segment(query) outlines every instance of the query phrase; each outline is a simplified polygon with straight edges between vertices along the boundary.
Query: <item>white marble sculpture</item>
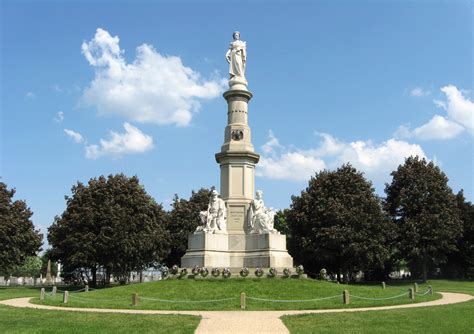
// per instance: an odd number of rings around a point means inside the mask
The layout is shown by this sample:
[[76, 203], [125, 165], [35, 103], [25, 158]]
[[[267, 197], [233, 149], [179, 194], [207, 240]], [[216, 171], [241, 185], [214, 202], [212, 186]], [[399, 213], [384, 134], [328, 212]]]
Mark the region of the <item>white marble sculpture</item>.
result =
[[248, 211], [248, 223], [251, 233], [278, 233], [276, 229], [274, 229], [274, 217], [276, 213], [273, 209], [265, 207], [263, 200], [263, 193], [260, 189], [256, 193], [255, 199], [252, 201]]
[[230, 44], [229, 49], [226, 54], [226, 58], [229, 65], [229, 73], [230, 75], [229, 86], [232, 86], [236, 84], [240, 84], [247, 85], [247, 82], [245, 78], [245, 71], [247, 54], [245, 41], [240, 40], [240, 33], [237, 31], [233, 33], [233, 40]]
[[212, 190], [207, 210], [200, 212], [201, 225], [196, 230], [196, 232], [215, 233], [226, 233], [227, 228], [226, 219], [227, 221], [226, 204], [222, 199], [218, 197], [218, 193], [216, 190]]

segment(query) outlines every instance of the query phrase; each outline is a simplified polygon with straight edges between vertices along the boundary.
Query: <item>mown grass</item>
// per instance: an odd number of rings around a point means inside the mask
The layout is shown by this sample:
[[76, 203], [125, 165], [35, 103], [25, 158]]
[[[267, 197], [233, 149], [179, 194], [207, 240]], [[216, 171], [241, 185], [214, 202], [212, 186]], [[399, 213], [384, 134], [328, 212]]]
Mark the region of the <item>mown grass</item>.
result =
[[[59, 306], [111, 308], [126, 308], [168, 310], [240, 310], [240, 293], [245, 291], [247, 298], [247, 310], [322, 309], [352, 307], [364, 307], [413, 303], [436, 299], [439, 295], [427, 295], [418, 297], [412, 302], [407, 295], [395, 299], [385, 300], [364, 300], [351, 298], [351, 305], [344, 305], [342, 301], [342, 290], [349, 290], [350, 294], [363, 297], [376, 298], [384, 298], [404, 294], [412, 284], [404, 284], [392, 287], [383, 290], [380, 285], [346, 285], [316, 280], [280, 279], [234, 278], [236, 279], [176, 280], [170, 280], [123, 286], [86, 292], [70, 293], [68, 304], [64, 305], [62, 301], [62, 295], [48, 296], [44, 302], [40, 302], [36, 297], [33, 302]], [[332, 299], [307, 302], [282, 302], [278, 300], [304, 300], [328, 297], [336, 296]], [[138, 306], [131, 306], [131, 296], [135, 292], [140, 297]], [[253, 300], [249, 297], [272, 299], [272, 302], [257, 300]], [[420, 285], [420, 291], [425, 291], [428, 285]], [[218, 301], [229, 297], [230, 300]], [[209, 300], [216, 300], [211, 302], [205, 302]], [[162, 301], [169, 300], [174, 302]]]
[[[282, 317], [283, 322], [289, 329], [291, 333], [412, 333], [474, 333], [474, 301], [452, 305], [384, 311], [376, 311], [355, 313], [331, 314], [313, 314]], [[437, 291], [469, 293], [474, 296], [474, 282], [458, 281], [437, 280], [428, 282]]]
[[[139, 315], [117, 314], [103, 314], [99, 313], [52, 311], [17, 308], [0, 305], [0, 333], [7, 333], [126, 333], [193, 333], [197, 327], [200, 321], [200, 317], [180, 315]], [[0, 300], [13, 298], [38, 296], [40, 289], [30, 288], [0, 288]]]

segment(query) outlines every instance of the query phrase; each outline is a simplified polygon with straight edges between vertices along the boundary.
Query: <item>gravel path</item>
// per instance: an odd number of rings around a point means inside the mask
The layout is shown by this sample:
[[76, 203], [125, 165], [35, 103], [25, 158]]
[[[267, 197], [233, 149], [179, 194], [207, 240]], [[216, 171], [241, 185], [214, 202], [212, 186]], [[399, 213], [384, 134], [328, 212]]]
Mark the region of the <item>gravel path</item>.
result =
[[182, 311], [150, 310], [116, 309], [84, 308], [62, 307], [34, 304], [30, 303], [30, 297], [26, 298], [18, 298], [0, 301], [1, 304], [15, 307], [54, 310], [85, 312], [114, 313], [137, 314], [180, 314], [201, 316], [202, 319], [195, 333], [243, 333], [247, 334], [252, 333], [290, 333], [279, 318], [284, 315], [293, 315], [315, 313], [365, 312], [363, 311], [385, 310], [434, 306], [452, 304], [464, 302], [474, 299], [474, 296], [466, 294], [456, 293], [440, 292], [442, 298], [437, 300], [413, 304], [398, 305], [377, 307], [313, 310], [294, 310], [272, 311]]

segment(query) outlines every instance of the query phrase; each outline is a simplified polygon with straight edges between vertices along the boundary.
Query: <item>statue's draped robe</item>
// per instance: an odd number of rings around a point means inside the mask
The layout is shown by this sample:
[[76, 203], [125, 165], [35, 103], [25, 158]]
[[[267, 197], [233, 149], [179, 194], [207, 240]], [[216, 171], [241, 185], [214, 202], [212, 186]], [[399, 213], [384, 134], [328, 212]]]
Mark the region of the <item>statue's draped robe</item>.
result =
[[207, 211], [203, 211], [200, 213], [201, 219], [204, 224], [204, 229], [210, 231], [218, 230], [226, 232], [226, 210], [225, 203], [222, 199], [218, 198], [214, 201], [210, 201]]
[[251, 203], [248, 214], [248, 224], [253, 232], [261, 233], [270, 232], [274, 232], [273, 221], [275, 213], [271, 210], [265, 208], [263, 200], [259, 200], [255, 199]]
[[231, 78], [235, 76], [240, 78], [245, 79], [245, 72], [246, 50], [246, 43], [240, 40], [236, 40], [231, 43], [227, 55], [230, 56], [229, 71]]

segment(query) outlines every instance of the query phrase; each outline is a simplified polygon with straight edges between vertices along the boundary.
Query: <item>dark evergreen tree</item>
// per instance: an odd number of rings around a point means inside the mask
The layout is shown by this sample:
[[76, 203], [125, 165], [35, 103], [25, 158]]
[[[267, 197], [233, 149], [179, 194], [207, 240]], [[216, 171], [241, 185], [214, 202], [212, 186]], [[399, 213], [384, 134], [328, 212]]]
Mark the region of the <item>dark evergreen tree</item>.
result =
[[393, 177], [391, 184], [386, 184], [385, 190], [386, 194], [385, 209], [390, 215], [397, 227], [399, 238], [398, 247], [402, 256], [406, 259], [412, 271], [421, 275], [423, 279], [427, 279], [429, 268], [444, 262], [448, 253], [456, 250], [456, 241], [461, 236], [462, 227], [458, 213], [454, 194], [448, 184], [448, 177], [434, 164], [418, 157], [408, 157], [404, 164], [399, 166], [397, 170], [391, 173]]
[[346, 164], [334, 171], [322, 171], [310, 179], [308, 186], [299, 196], [292, 196], [292, 205], [286, 216], [287, 223], [291, 233], [289, 248], [297, 263], [301, 263], [310, 274], [317, 275], [320, 269], [325, 268], [331, 273], [336, 274], [339, 280], [341, 272], [351, 279], [353, 273], [360, 270], [365, 271], [382, 266], [389, 255], [388, 239], [392, 231], [390, 222], [384, 217], [379, 199], [375, 194], [371, 183], [365, 179], [363, 175], [350, 165]]
[[41, 250], [42, 240], [42, 234], [39, 233], [39, 230], [35, 230], [34, 226], [31, 220], [32, 212], [27, 206], [25, 201], [21, 200], [13, 200], [15, 189], [8, 190], [6, 183], [0, 182], [0, 272], [5, 275], [9, 274], [17, 267], [23, 265], [26, 259], [30, 256], [35, 256]]
[[201, 188], [198, 192], [193, 191], [189, 200], [179, 198], [178, 195], [175, 195], [172, 206], [167, 225], [167, 229], [170, 235], [170, 251], [164, 262], [169, 266], [176, 265], [174, 264], [180, 265], [181, 257], [186, 253], [187, 245], [188, 235], [194, 232], [200, 223], [199, 212], [207, 209], [212, 188], [210, 189]]
[[55, 259], [59, 259], [64, 266], [64, 271], [69, 272], [86, 268], [91, 270], [93, 283], [96, 283], [96, 270], [100, 267], [105, 269], [105, 282], [108, 283], [111, 275], [114, 275], [124, 282], [131, 271], [140, 271], [151, 266], [156, 265], [168, 254], [168, 234], [165, 229], [166, 213], [144, 189], [136, 176], [129, 178], [122, 174], [105, 177], [93, 178], [85, 185], [79, 182], [72, 189], [72, 197], [66, 196], [67, 207], [61, 216], [57, 216], [54, 223], [49, 229], [48, 239], [52, 247], [51, 256]]

